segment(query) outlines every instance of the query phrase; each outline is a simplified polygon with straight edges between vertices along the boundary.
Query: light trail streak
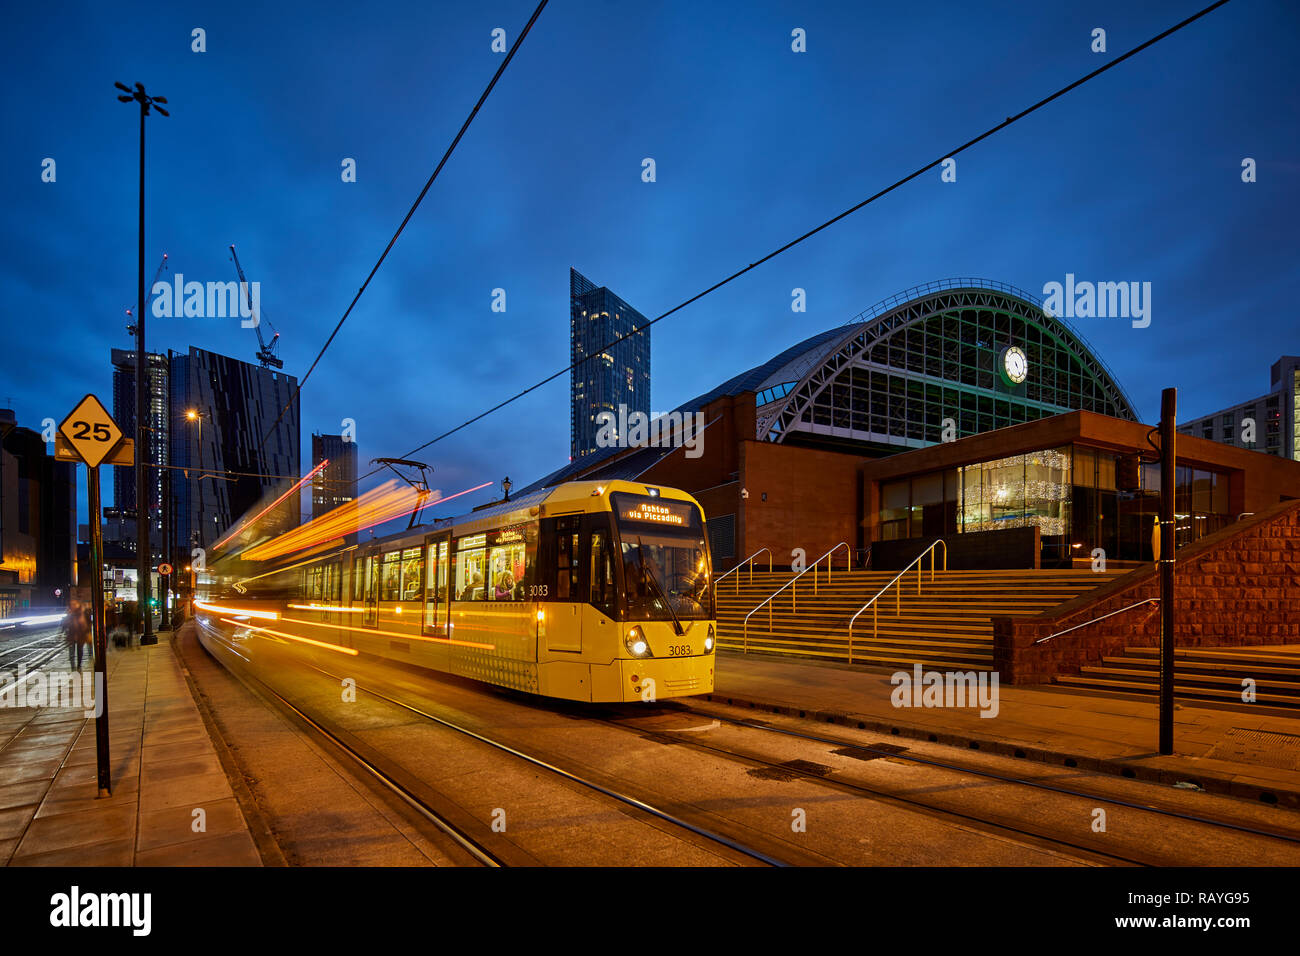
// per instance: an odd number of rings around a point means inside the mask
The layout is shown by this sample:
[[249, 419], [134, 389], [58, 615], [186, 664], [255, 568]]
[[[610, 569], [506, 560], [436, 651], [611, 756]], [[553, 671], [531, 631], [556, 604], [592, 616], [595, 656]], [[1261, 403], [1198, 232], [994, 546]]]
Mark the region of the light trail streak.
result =
[[311, 639], [261, 626], [256, 626], [226, 618], [221, 618], [223, 622], [247, 629], [258, 634], [267, 633], [290, 640], [295, 641], [352, 656], [359, 656], [359, 651], [329, 643], [318, 641]]
[[251, 519], [242, 524], [224, 538], [211, 547], [215, 551], [238, 534], [255, 526], [258, 520], [286, 499], [290, 494], [299, 489], [329, 464], [329, 460], [325, 459], [293, 485], [278, 498]]
[[369, 628], [338, 625], [307, 621], [300, 619], [283, 619], [283, 622], [301, 624], [309, 626], [339, 629], [375, 636], [388, 636], [402, 639], [494, 650], [496, 645], [477, 642], [460, 640], [449, 638], [437, 638], [403, 632], [398, 632]]
[[237, 608], [217, 605], [195, 599], [193, 602], [194, 606], [209, 612], [239, 615], [254, 618], [272, 620], [277, 620], [281, 617], [278, 612], [263, 611]]

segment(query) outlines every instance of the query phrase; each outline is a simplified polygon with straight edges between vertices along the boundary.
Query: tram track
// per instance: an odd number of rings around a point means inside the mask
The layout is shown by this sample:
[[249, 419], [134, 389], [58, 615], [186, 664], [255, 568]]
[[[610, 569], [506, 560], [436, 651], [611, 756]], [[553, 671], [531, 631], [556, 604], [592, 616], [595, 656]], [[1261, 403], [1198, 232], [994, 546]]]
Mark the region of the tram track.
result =
[[[667, 738], [675, 745], [744, 764], [750, 768], [799, 778], [815, 786], [933, 816], [937, 819], [1053, 852], [1065, 853], [1085, 863], [1144, 867], [1178, 865], [1186, 861], [1120, 852], [1071, 838], [1049, 828], [1020, 826], [1014, 817], [994, 818], [919, 799], [905, 793], [827, 776], [799, 766], [799, 761], [780, 761], [751, 750], [704, 743], [696, 733], [634, 726], [631, 722], [596, 716], [585, 710], [580, 719], [603, 724], [640, 737]], [[960, 774], [1001, 785], [1024, 787], [1062, 797], [1085, 800], [1091, 809], [1099, 804], [1300, 847], [1300, 834], [1266, 830], [1232, 821], [1047, 782], [1008, 775], [957, 762], [936, 759], [850, 740], [775, 727], [677, 701], [665, 702], [674, 711], [713, 719], [752, 731], [775, 734], [835, 748], [861, 757], [892, 759], [948, 773]], [[408, 710], [442, 723], [440, 719], [413, 705], [368, 689], [370, 693]], [[550, 700], [544, 705], [554, 709], [566, 706]]]
[[[818, 769], [802, 766], [798, 760], [780, 761], [750, 750], [742, 750], [732, 746], [717, 746], [703, 742], [697, 735], [662, 729], [649, 730], [615, 719], [588, 717], [592, 721], [643, 737], [659, 735], [671, 738], [672, 744], [740, 763], [753, 769], [804, 780], [820, 788], [885, 803], [899, 808], [923, 813], [944, 821], [970, 827], [992, 836], [1012, 839], [1043, 849], [1058, 852], [1067, 851], [1084, 862], [1102, 864], [1136, 866], [1149, 865], [1142, 861], [1041, 832], [908, 797], [900, 793], [826, 776]], [[881, 752], [880, 757], [893, 757], [893, 753]], [[855, 746], [844, 742], [843, 747]]]
[[[357, 683], [356, 690], [453, 732], [516, 758], [555, 777], [612, 801], [638, 814], [685, 832], [715, 847], [723, 847], [748, 860], [762, 865], [780, 867], [789, 863], [726, 835], [692, 822], [666, 809], [556, 765], [552, 760], [531, 754], [416, 706]], [[394, 791], [409, 805], [484, 865], [510, 865], [499, 851], [495, 852], [486, 846], [487, 841], [469, 834], [466, 827], [452, 822], [432, 806], [430, 801], [371, 756], [366, 755], [356, 742], [347, 739], [350, 735], [333, 731], [255, 675], [237, 672], [226, 666], [242, 680], [247, 676], [281, 706], [292, 713], [387, 788]], [[208, 636], [246, 661], [247, 657], [234, 649], [219, 629], [200, 621]], [[301, 666], [337, 681], [344, 677], [297, 656], [294, 660]], [[473, 844], [479, 852], [470, 851], [467, 844]]]
[[[464, 852], [472, 862], [488, 867], [500, 867], [506, 865], [464, 826], [453, 821], [396, 774], [382, 767], [370, 756], [362, 753], [360, 748], [312, 717], [265, 681], [253, 674], [249, 668], [235, 668], [215, 654], [205, 641], [200, 640], [200, 645], [249, 690], [268, 703], [292, 715], [318, 738], [324, 740], [332, 751], [343, 756], [365, 776], [396, 796], [422, 820]], [[199, 619], [196, 625], [205, 631], [208, 637], [234, 656], [248, 663], [249, 659], [232, 645], [221, 631]]]
[[[882, 804], [897, 810], [920, 814], [944, 824], [1087, 864], [1133, 866], [1187, 865], [1175, 848], [1150, 853], [1134, 847], [1132, 834], [1170, 821], [1206, 828], [1209, 836], [1264, 839], [1291, 847], [1300, 846], [1300, 833], [1277, 832], [1226, 819], [1065, 785], [1046, 779], [1031, 779], [930, 755], [922, 756], [897, 747], [783, 727], [740, 717], [694, 702], [662, 701], [660, 713], [674, 713], [715, 720], [748, 734], [777, 735], [865, 761], [880, 758], [909, 764], [937, 773], [957, 775], [958, 782], [927, 786], [939, 799], [921, 799], [918, 784], [896, 789], [857, 779], [852, 766], [804, 768], [801, 760], [781, 760], [747, 738], [744, 742], [705, 740], [701, 734], [652, 726], [588, 707], [578, 710], [563, 702], [545, 701], [544, 709], [679, 747], [745, 767], [752, 775], [774, 779], [800, 779], [813, 787]], [[410, 685], [393, 692], [394, 682], [379, 678], [387, 694], [373, 686], [356, 686], [358, 692], [504, 753], [585, 789], [593, 790], [628, 807], [767, 865], [828, 864], [836, 861], [814, 854], [797, 854], [798, 860], [780, 859], [789, 843], [739, 822], [664, 795], [643, 799], [633, 791], [600, 784], [600, 770], [593, 781], [590, 766], [574, 773], [572, 758], [489, 736], [445, 716], [449, 708], [425, 702], [430, 699]], [[1102, 836], [1086, 837], [1087, 826], [1050, 824], [1076, 801], [1087, 801], [1081, 816], [1099, 805], [1141, 821], [1119, 841]], [[983, 787], [1008, 787], [1012, 794], [1038, 792], [1040, 797], [1019, 797], [979, 807]], [[336, 682], [343, 675], [294, 654], [295, 662]], [[1058, 802], [1041, 815], [1024, 814], [1022, 804], [1047, 798]], [[755, 849], [751, 840], [733, 838], [738, 829], [760, 835], [758, 846], [778, 845], [779, 851]], [[1000, 812], [1013, 805], [1023, 812]], [[703, 826], [684, 817], [707, 820]]]
[[[678, 712], [714, 720], [761, 733], [769, 733], [836, 748], [832, 753], [849, 751], [868, 758], [896, 760], [931, 769], [978, 778], [996, 784], [1018, 786], [1113, 807], [1273, 841], [1300, 848], [1300, 833], [1267, 830], [1224, 819], [1064, 786], [1050, 782], [994, 772], [986, 768], [908, 753], [902, 747], [889, 749], [839, 737], [830, 737], [738, 718], [712, 708], [674, 702], [668, 705]], [[956, 816], [974, 823], [1052, 844], [1066, 846], [1122, 864], [1142, 866], [1179, 865], [1179, 861], [1159, 860], [1125, 855], [1064, 839], [1055, 834], [1033, 830], [965, 813], [902, 793], [828, 777], [732, 747], [721, 747], [703, 743], [695, 735], [655, 728], [651, 733], [671, 736], [675, 743], [796, 775], [822, 786], [900, 802], [923, 811]], [[629, 722], [605, 718], [593, 718], [629, 732], [645, 735], [648, 731]]]
[[1300, 846], [1300, 831], [1283, 832], [1260, 829], [1219, 817], [1207, 816], [1147, 803], [1139, 803], [1110, 795], [1067, 787], [1037, 779], [1002, 774], [956, 761], [946, 761], [909, 753], [904, 749], [886, 749], [845, 739], [807, 733], [739, 718], [694, 704], [684, 705], [672, 703], [678, 710], [736, 725], [818, 743], [856, 750], [879, 757], [899, 760], [923, 766], [981, 777], [993, 781], [1024, 786], [1062, 795], [1077, 797], [1199, 824], [1212, 826]]

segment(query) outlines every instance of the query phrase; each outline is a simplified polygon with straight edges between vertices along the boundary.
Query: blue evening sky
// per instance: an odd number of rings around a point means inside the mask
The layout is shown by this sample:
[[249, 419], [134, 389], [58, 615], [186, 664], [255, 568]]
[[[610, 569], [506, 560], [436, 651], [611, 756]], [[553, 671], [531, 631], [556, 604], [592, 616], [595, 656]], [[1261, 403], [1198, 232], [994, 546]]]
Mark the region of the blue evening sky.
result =
[[[302, 459], [309, 468], [311, 434], [356, 419], [361, 460], [398, 455], [568, 363], [568, 269], [572, 265], [652, 317], [1199, 9], [1203, 0], [891, 3], [551, 2], [303, 393]], [[164, 250], [187, 280], [233, 280], [226, 246], [233, 241], [280, 337], [287, 372], [303, 374], [494, 71], [491, 30], [501, 26], [512, 43], [533, 2], [425, 3], [21, 4], [6, 11], [0, 191], [6, 216], [0, 270], [6, 304], [0, 397], [27, 427], [62, 417], [87, 390], [111, 398], [110, 348], [131, 348], [123, 314], [136, 295], [137, 112], [116, 100], [115, 79], [169, 97], [172, 118], [149, 119], [147, 278]], [[1291, 0], [1236, 0], [961, 156], [952, 185], [935, 170], [653, 328], [653, 409], [666, 409], [913, 284], [959, 275], [1002, 280], [1033, 292], [1064, 278], [1152, 283], [1152, 325], [1138, 330], [1121, 318], [1074, 321], [1133, 397], [1145, 421], [1157, 419], [1161, 387], [1178, 385], [1183, 419], [1266, 392], [1269, 363], [1300, 348], [1296, 212], [1300, 195], [1300, 7]], [[519, 487], [568, 461], [568, 375], [421, 454], [445, 493], [509, 474]], [[232, 319], [151, 319], [150, 349], [200, 347], [252, 361], [256, 337]], [[1241, 182], [1242, 158], [1258, 161], [1258, 183]], [[792, 288], [807, 289], [807, 312], [790, 311]], [[1094, 27], [1107, 30], [1107, 54], [1090, 51]], [[340, 162], [356, 159], [357, 183], [341, 182]], [[806, 30], [807, 53], [791, 52], [792, 29]], [[194, 27], [206, 30], [207, 53], [190, 51]], [[57, 161], [57, 182], [40, 181], [44, 158]], [[657, 182], [641, 182], [643, 158], [656, 160]], [[507, 312], [490, 311], [496, 287], [506, 289]]]

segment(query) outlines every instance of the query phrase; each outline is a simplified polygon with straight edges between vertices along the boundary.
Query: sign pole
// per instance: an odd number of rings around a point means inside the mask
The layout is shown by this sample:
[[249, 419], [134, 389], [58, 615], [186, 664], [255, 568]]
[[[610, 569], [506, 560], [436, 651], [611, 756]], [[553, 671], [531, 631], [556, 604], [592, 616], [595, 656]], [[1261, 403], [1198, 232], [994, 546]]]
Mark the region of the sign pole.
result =
[[113, 465], [135, 465], [133, 442], [125, 437], [101, 401], [92, 394], [87, 394], [61, 423], [56, 441], [56, 460], [84, 461], [88, 470], [88, 503], [91, 538], [90, 547], [92, 587], [92, 623], [97, 716], [96, 726], [97, 774], [99, 797], [111, 796], [107, 691], [107, 633], [104, 612], [102, 519], [99, 468], [105, 461]]
[[107, 638], [104, 615], [102, 520], [101, 514], [99, 466], [88, 467], [88, 502], [91, 531], [90, 553], [92, 569], [92, 603], [94, 667], [97, 698], [95, 702], [99, 714], [96, 719], [97, 776], [99, 797], [111, 797], [111, 786], [106, 668]]
[[1174, 708], [1175, 618], [1174, 609], [1175, 515], [1176, 474], [1176, 387], [1162, 390], [1162, 410], [1160, 424], [1161, 468], [1160, 531], [1160, 552], [1159, 556], [1161, 623], [1159, 713], [1159, 754], [1168, 756], [1174, 752], [1173, 712]]

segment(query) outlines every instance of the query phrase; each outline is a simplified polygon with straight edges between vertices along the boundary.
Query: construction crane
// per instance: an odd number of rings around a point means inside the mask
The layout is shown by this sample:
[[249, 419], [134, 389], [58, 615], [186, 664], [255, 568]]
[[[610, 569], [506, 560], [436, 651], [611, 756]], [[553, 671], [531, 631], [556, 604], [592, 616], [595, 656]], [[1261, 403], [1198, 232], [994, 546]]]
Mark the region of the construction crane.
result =
[[[153, 279], [148, 288], [146, 299], [146, 308], [153, 294], [153, 290], [157, 284], [162, 273], [167, 268], [168, 260], [168, 256], [165, 252]], [[136, 325], [132, 322], [125, 327], [131, 336], [136, 336]], [[136, 312], [128, 308], [126, 311], [127, 316], [134, 318]]]
[[275, 348], [279, 335], [268, 320], [267, 324], [273, 333], [269, 345], [264, 339], [261, 328], [262, 316], [253, 315], [250, 288], [236, 254], [234, 245], [230, 244], [230, 249], [232, 256], [253, 324], [259, 343], [259, 349], [256, 356], [263, 368], [272, 367], [279, 369], [283, 367], [284, 362], [275, 355]]

